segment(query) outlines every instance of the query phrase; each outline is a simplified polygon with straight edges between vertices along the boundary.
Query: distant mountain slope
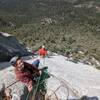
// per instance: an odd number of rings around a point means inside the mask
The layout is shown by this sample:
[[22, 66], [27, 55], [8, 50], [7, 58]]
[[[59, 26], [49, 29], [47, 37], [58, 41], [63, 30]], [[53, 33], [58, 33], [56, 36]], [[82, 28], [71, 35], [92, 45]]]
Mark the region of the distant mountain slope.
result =
[[60, 53], [66, 55], [68, 50], [69, 51], [77, 48], [81, 49], [80, 48], [85, 52], [86, 56], [91, 55], [95, 57], [96, 59], [100, 61], [100, 12], [100, 4], [99, 0], [50, 0], [0, 0], [0, 29], [1, 31], [10, 33], [16, 36], [18, 39], [23, 41], [28, 46], [34, 49], [38, 49], [42, 44], [45, 44], [49, 50]]

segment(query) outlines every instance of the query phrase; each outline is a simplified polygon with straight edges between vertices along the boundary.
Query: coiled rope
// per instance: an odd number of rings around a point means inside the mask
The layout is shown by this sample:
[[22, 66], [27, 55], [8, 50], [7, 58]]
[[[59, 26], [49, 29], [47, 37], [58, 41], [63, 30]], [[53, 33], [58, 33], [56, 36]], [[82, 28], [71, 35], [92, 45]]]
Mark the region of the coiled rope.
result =
[[68, 95], [67, 98], [68, 98], [70, 93], [69, 92], [70, 89], [72, 93], [78, 98], [80, 98], [80, 95], [79, 95], [77, 90], [72, 87], [70, 83], [65, 80], [61, 78], [59, 78], [52, 74], [50, 74], [51, 76], [58, 80], [63, 84], [64, 84], [64, 85], [68, 91]]
[[[66, 99], [68, 100], [70, 92], [69, 94], [69, 90], [71, 90], [76, 97], [79, 98], [81, 97], [77, 94], [79, 93], [74, 89], [75, 88], [69, 87], [68, 82], [67, 82], [63, 79], [59, 78], [52, 74], [49, 75], [51, 76], [58, 80], [63, 84], [64, 84], [64, 85], [67, 90], [67, 92], [68, 94]], [[56, 100], [60, 100], [59, 99], [56, 94], [56, 93], [61, 86], [64, 86], [62, 85], [61, 85], [54, 90], [52, 90], [53, 93], [46, 98], [51, 98], [53, 94], [55, 95], [56, 99]], [[35, 88], [36, 89], [34, 94], [31, 96], [33, 97], [32, 100], [35, 100], [35, 96], [39, 85], [43, 83], [45, 80], [43, 80], [40, 84], [39, 81], [38, 81], [37, 85], [32, 88]], [[27, 96], [27, 99], [25, 100], [30, 100], [28, 99], [30, 95], [30, 92]]]

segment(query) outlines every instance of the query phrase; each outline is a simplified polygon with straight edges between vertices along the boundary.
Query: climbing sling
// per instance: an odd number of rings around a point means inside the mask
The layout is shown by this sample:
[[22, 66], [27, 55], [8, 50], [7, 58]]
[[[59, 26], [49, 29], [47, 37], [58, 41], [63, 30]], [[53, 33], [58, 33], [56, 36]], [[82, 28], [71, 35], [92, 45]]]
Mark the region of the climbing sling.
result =
[[[28, 93], [26, 100], [36, 100], [38, 98], [41, 100], [45, 100], [40, 98], [45, 97], [46, 91], [47, 93], [47, 89], [46, 86], [47, 88], [46, 83], [46, 79], [50, 78], [50, 76], [48, 72], [48, 68], [44, 68], [42, 71], [42, 73], [38, 78], [37, 76], [37, 80], [36, 78], [37, 82], [36, 85], [33, 86], [33, 90], [32, 91]], [[43, 95], [41, 96], [36, 96], [38, 95]]]

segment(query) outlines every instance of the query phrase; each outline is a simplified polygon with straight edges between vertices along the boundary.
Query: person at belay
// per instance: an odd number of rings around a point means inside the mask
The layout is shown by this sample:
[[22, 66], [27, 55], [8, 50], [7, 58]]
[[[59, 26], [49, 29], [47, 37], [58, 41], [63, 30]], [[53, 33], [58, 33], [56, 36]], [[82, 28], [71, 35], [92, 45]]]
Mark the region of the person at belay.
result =
[[[39, 76], [43, 75], [44, 72], [43, 69], [38, 69], [39, 63], [40, 63], [39, 59], [35, 60], [32, 64], [30, 64], [22, 60], [20, 57], [17, 56], [13, 57], [10, 61], [11, 65], [15, 67], [14, 71], [15, 71], [16, 78], [20, 81], [24, 83], [27, 87], [29, 92], [30, 92], [34, 89], [33, 88], [37, 83], [37, 77], [41, 77]], [[43, 95], [40, 93], [41, 92], [37, 93], [41, 96], [41, 94], [43, 99], [44, 97], [45, 99], [45, 95]]]
[[46, 49], [44, 45], [38, 50], [38, 54], [42, 57], [48, 56], [46, 55], [48, 54]]

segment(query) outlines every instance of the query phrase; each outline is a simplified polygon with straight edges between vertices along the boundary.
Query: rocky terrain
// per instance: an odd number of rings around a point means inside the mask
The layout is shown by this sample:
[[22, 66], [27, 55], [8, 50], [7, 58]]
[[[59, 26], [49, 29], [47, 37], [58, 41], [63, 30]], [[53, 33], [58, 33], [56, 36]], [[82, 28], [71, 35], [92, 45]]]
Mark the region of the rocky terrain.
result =
[[[27, 88], [26, 90], [25, 85], [20, 82], [15, 82], [17, 81], [15, 77], [14, 70], [14, 68], [8, 63], [10, 62], [3, 62], [5, 63], [0, 63], [0, 77], [1, 75], [0, 80], [0, 91], [5, 84], [5, 89], [7, 87], [12, 90], [11, 95], [13, 96], [12, 99], [13, 100], [25, 100], [25, 99], [27, 95]], [[14, 83], [16, 84], [13, 84]], [[11, 85], [12, 84], [14, 85]], [[21, 98], [23, 99], [20, 99]]]
[[16, 55], [18, 55], [23, 56], [28, 54], [27, 50], [23, 44], [19, 43], [17, 39], [13, 36], [12, 36], [7, 33], [0, 32], [0, 62], [3, 61], [7, 61], [12, 57]]

